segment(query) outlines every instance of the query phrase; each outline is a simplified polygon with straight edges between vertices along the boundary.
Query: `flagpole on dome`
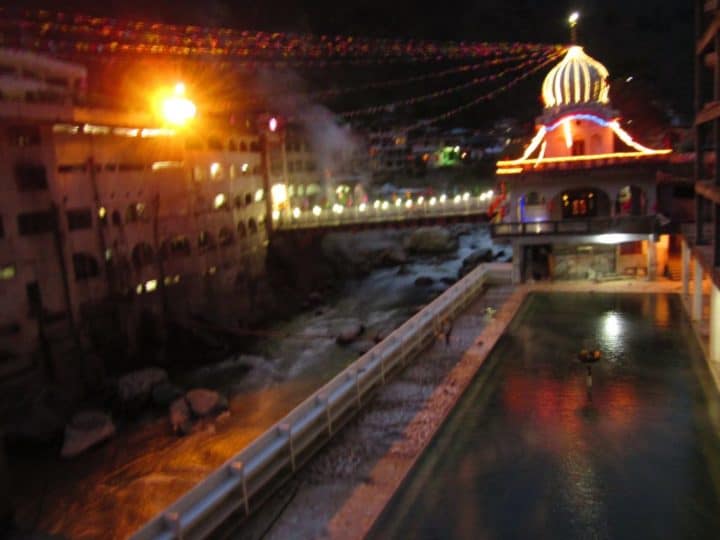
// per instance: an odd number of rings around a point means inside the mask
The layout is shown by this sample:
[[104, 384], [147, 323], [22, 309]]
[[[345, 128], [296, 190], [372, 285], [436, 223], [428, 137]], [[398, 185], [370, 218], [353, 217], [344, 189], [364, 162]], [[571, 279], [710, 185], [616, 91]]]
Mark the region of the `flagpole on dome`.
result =
[[568, 21], [571, 31], [571, 41], [572, 45], [577, 45], [577, 25], [579, 18], [579, 12], [575, 11], [569, 16]]

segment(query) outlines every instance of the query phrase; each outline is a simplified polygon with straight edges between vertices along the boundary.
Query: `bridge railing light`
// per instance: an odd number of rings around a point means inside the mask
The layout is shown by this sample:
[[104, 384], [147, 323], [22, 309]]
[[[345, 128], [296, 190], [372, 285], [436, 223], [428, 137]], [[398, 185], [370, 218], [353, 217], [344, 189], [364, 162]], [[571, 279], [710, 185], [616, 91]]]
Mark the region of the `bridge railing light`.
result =
[[424, 204], [424, 200], [425, 201], [423, 196], [419, 196], [417, 200], [417, 204], [420, 205]]
[[298, 219], [301, 215], [301, 210], [299, 207], [295, 207], [292, 212], [293, 217], [296, 219]]
[[465, 192], [462, 196], [462, 200], [464, 201], [468, 201], [470, 198], [470, 194], [469, 192]]
[[457, 195], [453, 198], [455, 204], [459, 204], [460, 203], [462, 199], [460, 194]]
[[430, 206], [435, 206], [437, 202], [437, 198], [433, 196], [433, 197], [430, 198], [429, 203]]
[[387, 210], [389, 207], [389, 202], [387, 201], [383, 201], [381, 205], [381, 209], [383, 210]]
[[361, 203], [358, 207], [359, 212], [363, 213], [364, 212], [366, 211], [367, 207], [368, 206], [364, 203]]
[[321, 207], [316, 205], [312, 208], [312, 212], [314, 216], [318, 217], [321, 215], [322, 211]]
[[441, 194], [441, 196], [439, 197], [439, 201], [442, 205], [443, 204], [446, 202], [447, 198], [446, 194]]

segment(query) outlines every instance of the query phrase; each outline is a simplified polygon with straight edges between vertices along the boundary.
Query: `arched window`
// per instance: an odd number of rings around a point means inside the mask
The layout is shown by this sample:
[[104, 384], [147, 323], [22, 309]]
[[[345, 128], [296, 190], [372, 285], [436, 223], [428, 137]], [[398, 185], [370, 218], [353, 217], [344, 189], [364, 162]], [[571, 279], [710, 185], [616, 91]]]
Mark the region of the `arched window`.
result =
[[220, 246], [228, 246], [234, 242], [234, 236], [232, 230], [226, 227], [220, 229], [218, 236]]
[[234, 206], [239, 209], [241, 209], [245, 207], [244, 200], [242, 194], [237, 194], [234, 198]]
[[79, 253], [74, 253], [72, 256], [73, 265], [76, 281], [80, 281], [99, 276], [99, 265], [97, 259], [88, 253], [81, 252]]
[[249, 222], [248, 223], [248, 227], [251, 234], [255, 234], [259, 231], [258, 230], [257, 224], [254, 218], [250, 218]]
[[134, 246], [131, 255], [133, 265], [137, 270], [152, 263], [154, 258], [154, 254], [152, 246], [146, 242], [140, 242]]
[[253, 200], [253, 197], [251, 193], [247, 193], [245, 196], [245, 204], [246, 206], [252, 204]]
[[117, 209], [112, 212], [112, 218], [111, 218], [113, 226], [120, 226], [122, 225], [122, 221], [120, 213]]
[[258, 142], [256, 141], [252, 141], [250, 144], [249, 148], [250, 152], [260, 152], [260, 146]]
[[127, 207], [125, 214], [125, 223], [133, 223], [137, 221], [139, 217], [137, 210], [137, 205], [134, 203]]
[[240, 238], [245, 238], [247, 235], [247, 229], [244, 222], [240, 221], [237, 226], [237, 231]]
[[228, 143], [228, 150], [231, 151], [237, 151], [237, 145], [233, 139], [230, 139]]
[[241, 141], [239, 145], [239, 150], [242, 152], [247, 152], [248, 148], [248, 147], [245, 141]]

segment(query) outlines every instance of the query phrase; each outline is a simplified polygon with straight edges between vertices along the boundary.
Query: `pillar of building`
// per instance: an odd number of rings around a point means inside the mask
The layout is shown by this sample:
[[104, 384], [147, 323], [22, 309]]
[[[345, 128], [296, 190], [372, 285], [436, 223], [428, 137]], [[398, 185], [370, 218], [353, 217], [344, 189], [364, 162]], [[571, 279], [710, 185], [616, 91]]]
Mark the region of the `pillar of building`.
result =
[[689, 282], [690, 260], [690, 252], [689, 248], [685, 239], [682, 239], [681, 244], [681, 270], [682, 292], [683, 298], [687, 298], [689, 294]]
[[524, 247], [521, 243], [516, 241], [517, 242], [513, 242], [513, 253], [512, 284], [518, 284], [522, 283], [523, 272], [524, 262]]
[[655, 242], [651, 234], [647, 242], [647, 274], [648, 280], [653, 280], [657, 279], [657, 251]]
[[692, 321], [699, 321], [702, 319], [703, 303], [702, 291], [703, 287], [703, 270], [699, 260], [696, 257], [694, 267], [694, 289], [692, 307]]
[[710, 309], [709, 340], [710, 345], [709, 350], [710, 361], [715, 362], [720, 362], [720, 291], [717, 286], [713, 282], [710, 295]]

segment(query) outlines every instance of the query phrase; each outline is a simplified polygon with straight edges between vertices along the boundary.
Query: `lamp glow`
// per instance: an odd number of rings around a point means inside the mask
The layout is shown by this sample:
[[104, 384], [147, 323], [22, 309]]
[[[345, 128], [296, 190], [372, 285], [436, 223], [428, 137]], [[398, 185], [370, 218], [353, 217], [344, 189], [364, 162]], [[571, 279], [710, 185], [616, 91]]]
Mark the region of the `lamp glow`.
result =
[[195, 117], [197, 110], [195, 104], [191, 101], [184, 97], [185, 93], [185, 85], [179, 81], [175, 86], [173, 95], [163, 100], [162, 105], [162, 114], [165, 120], [169, 123], [178, 126], [182, 126]]

